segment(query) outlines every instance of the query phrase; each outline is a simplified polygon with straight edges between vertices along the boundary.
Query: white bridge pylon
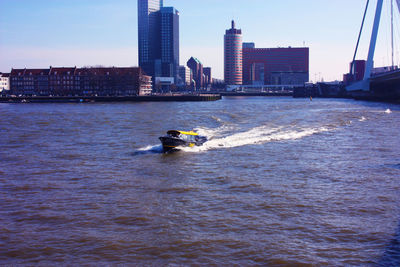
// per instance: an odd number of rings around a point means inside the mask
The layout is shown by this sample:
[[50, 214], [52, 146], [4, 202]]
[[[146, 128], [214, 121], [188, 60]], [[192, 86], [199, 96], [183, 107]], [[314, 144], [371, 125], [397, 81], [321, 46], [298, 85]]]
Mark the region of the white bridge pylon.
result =
[[[383, 2], [383, 0], [378, 0], [375, 15], [373, 27], [370, 44], [367, 62], [366, 63], [366, 67], [363, 80], [354, 83], [346, 87], [346, 91], [370, 91], [370, 80], [373, 67], [373, 62], [376, 44], [379, 28], [381, 17]], [[400, 0], [396, 0], [399, 11], [400, 13]]]

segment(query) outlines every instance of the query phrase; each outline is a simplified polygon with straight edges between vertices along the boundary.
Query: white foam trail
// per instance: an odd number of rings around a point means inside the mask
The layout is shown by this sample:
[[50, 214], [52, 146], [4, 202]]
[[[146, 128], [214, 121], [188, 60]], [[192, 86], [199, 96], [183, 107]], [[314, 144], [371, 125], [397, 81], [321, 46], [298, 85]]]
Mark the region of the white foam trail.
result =
[[152, 145], [154, 146], [150, 145], [142, 148], [137, 149], [136, 151], [139, 152], [158, 152], [163, 150], [163, 148], [161, 144], [159, 145]]
[[366, 120], [366, 119], [363, 115], [359, 120], [361, 122], [367, 121]]
[[306, 137], [314, 134], [324, 132], [329, 130], [323, 127], [319, 128], [315, 128], [295, 130], [282, 130], [282, 128], [269, 128], [265, 126], [254, 128], [246, 132], [237, 133], [232, 135], [221, 138], [212, 139], [206, 142], [203, 146], [190, 148], [185, 147], [180, 149], [186, 152], [201, 152], [214, 149], [225, 148], [231, 148], [249, 145], [257, 144], [261, 144], [273, 141], [294, 140]]
[[137, 151], [148, 151], [153, 149], [158, 146], [152, 146], [150, 145], [142, 148], [137, 149]]
[[387, 114], [391, 114], [393, 112], [389, 109], [388, 109], [384, 112]]
[[213, 129], [209, 128], [195, 128], [195, 130], [199, 135], [203, 136], [207, 136], [208, 139], [211, 139], [216, 136], [220, 136], [227, 132], [232, 132], [230, 131], [234, 130], [234, 127], [227, 125], [223, 125], [223, 126], [216, 128]]

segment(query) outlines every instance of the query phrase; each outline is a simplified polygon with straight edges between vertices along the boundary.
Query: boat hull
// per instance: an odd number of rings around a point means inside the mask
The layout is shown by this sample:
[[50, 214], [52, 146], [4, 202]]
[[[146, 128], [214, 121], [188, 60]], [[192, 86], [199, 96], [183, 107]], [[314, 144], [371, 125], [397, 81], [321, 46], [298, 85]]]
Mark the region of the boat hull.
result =
[[176, 137], [165, 136], [159, 138], [162, 144], [164, 152], [168, 152], [172, 150], [176, 150], [179, 147], [188, 147], [201, 146], [208, 140], [204, 137], [201, 137], [197, 138], [196, 142], [189, 142]]
[[165, 136], [167, 137], [161, 137], [159, 138], [162, 144], [164, 151], [170, 151], [177, 148], [177, 147], [184, 146], [189, 146], [189, 144], [183, 140], [176, 138]]

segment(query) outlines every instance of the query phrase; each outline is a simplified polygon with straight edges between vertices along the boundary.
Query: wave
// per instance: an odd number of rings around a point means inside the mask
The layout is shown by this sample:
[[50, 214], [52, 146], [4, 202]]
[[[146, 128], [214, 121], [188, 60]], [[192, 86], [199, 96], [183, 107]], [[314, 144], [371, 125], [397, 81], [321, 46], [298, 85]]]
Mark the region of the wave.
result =
[[359, 120], [361, 122], [367, 121], [366, 120], [366, 119], [363, 115]]

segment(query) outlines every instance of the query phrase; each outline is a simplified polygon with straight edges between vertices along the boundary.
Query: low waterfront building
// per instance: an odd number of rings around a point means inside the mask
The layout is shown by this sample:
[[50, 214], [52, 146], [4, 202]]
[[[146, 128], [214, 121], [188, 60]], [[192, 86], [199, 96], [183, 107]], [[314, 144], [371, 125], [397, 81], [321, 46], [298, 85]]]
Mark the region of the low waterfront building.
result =
[[35, 95], [50, 95], [49, 84], [49, 75], [50, 69], [12, 69], [10, 75], [10, 90], [11, 94], [16, 95], [26, 95], [30, 96]]
[[71, 96], [80, 95], [80, 87], [75, 87], [75, 73], [77, 69], [76, 67], [72, 68], [66, 67], [55, 68], [51, 67], [48, 75], [49, 83], [49, 93], [53, 95], [66, 95]]
[[225, 81], [222, 79], [212, 78], [212, 89], [217, 90], [224, 90], [226, 86], [225, 85]]
[[139, 75], [138, 76], [137, 84], [138, 90], [138, 95], [140, 96], [151, 95], [153, 91], [152, 77], [147, 75], [144, 75], [143, 73]]
[[343, 75], [343, 82], [347, 85], [348, 85], [354, 82], [363, 80], [365, 71], [366, 63], [366, 61], [364, 60], [355, 60], [351, 63], [350, 64], [350, 72], [348, 73]]
[[0, 92], [4, 93], [8, 92], [10, 88], [9, 85], [9, 78], [10, 74], [8, 73], [0, 73]]
[[186, 66], [179, 66], [179, 74], [180, 80], [179, 85], [183, 85], [184, 87], [188, 87], [191, 85], [192, 77], [192, 72], [190, 68]]
[[57, 68], [51, 67], [48, 69], [12, 69], [10, 76], [10, 90], [13, 95], [36, 96], [125, 96], [146, 95], [151, 94], [152, 90], [151, 77], [144, 74], [140, 68], [131, 67], [127, 68], [88, 68], [66, 67]]
[[205, 67], [203, 68], [204, 80], [204, 87], [206, 88], [210, 88], [212, 84], [212, 76], [211, 67]]
[[174, 78], [172, 77], [156, 77], [155, 82], [155, 91], [158, 93], [165, 93], [175, 91], [176, 87], [175, 83], [174, 82]]

